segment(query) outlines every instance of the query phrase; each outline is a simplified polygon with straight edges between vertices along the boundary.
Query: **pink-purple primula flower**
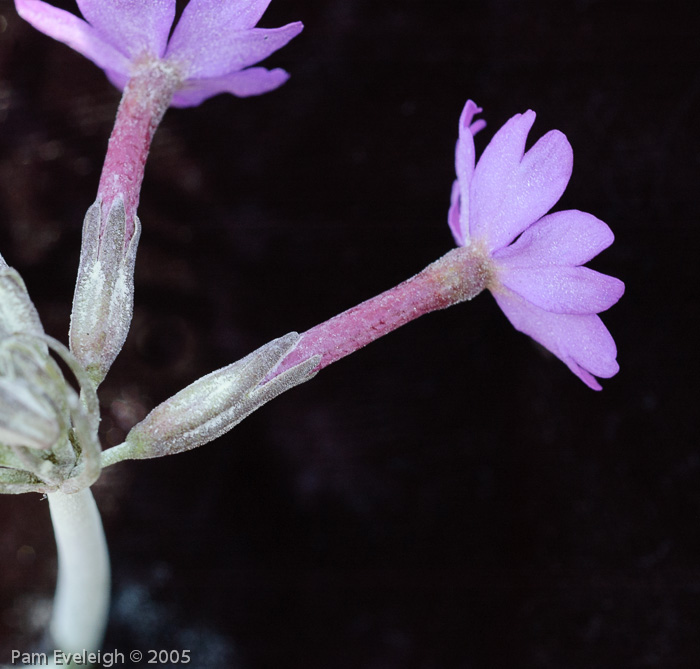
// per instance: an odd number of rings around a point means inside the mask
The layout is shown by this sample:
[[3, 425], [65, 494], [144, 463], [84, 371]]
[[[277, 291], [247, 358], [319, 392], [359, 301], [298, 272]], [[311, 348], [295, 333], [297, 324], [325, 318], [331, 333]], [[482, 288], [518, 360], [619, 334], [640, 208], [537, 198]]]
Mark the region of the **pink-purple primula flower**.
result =
[[565, 136], [557, 130], [549, 131], [525, 153], [526, 139], [535, 119], [533, 110], [514, 116], [495, 134], [476, 164], [473, 135], [484, 126], [483, 121], [473, 121], [474, 115], [482, 111], [472, 101], [468, 101], [460, 118], [456, 158], [457, 179], [454, 185], [448, 220], [457, 245], [472, 247], [484, 257], [489, 277], [488, 286], [500, 307], [516, 329], [529, 335], [558, 357], [591, 388], [601, 390], [595, 377], [609, 378], [617, 373], [616, 347], [612, 337], [597, 314], [614, 305], [624, 293], [624, 285], [620, 280], [581, 266], [613, 243], [613, 234], [606, 224], [590, 214], [573, 209], [547, 214], [563, 194], [572, 172], [573, 152]]
[[37, 29], [69, 46], [97, 64], [121, 90], [137, 68], [159, 65], [174, 70], [180, 84], [173, 98], [172, 106], [193, 106], [219, 93], [230, 93], [241, 97], [265, 93], [278, 87], [289, 78], [283, 69], [268, 70], [262, 67], [251, 67], [285, 45], [303, 30], [299, 21], [274, 29], [255, 28], [271, 0], [190, 0], [170, 36], [176, 9], [176, 0], [76, 0], [84, 19], [39, 0], [14, 0], [18, 13]]

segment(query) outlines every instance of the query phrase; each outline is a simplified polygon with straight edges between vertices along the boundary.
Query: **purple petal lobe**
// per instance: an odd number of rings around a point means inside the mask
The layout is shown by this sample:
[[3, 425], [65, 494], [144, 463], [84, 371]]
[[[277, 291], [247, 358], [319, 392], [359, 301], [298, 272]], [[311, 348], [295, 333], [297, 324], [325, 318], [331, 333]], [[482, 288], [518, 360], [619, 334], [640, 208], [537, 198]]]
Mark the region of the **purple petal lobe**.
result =
[[[186, 22], [184, 14], [174, 31], [166, 52], [168, 58], [178, 63], [183, 69], [187, 77], [197, 79], [223, 76], [259, 62], [286, 44], [302, 31], [303, 26], [300, 22], [292, 23], [280, 28], [272, 29], [257, 28], [242, 30], [236, 26], [233, 20], [216, 23], [208, 17], [190, 14], [191, 19]], [[219, 3], [231, 6], [236, 3]]]
[[252, 28], [256, 25], [266, 10], [271, 0], [190, 0], [184, 10], [176, 30], [181, 30], [184, 36], [199, 32], [203, 29], [215, 29], [219, 26], [226, 26], [227, 31], [240, 31]]
[[486, 122], [483, 120], [474, 121], [474, 116], [481, 113], [483, 109], [477, 106], [472, 100], [468, 100], [465, 105], [461, 114], [459, 122], [459, 136], [461, 137], [462, 133], [468, 130], [473, 136], [486, 126]]
[[459, 180], [454, 180], [451, 193], [451, 203], [448, 212], [448, 223], [454, 238], [458, 246], [464, 246], [466, 243], [465, 233], [467, 229], [462, 227], [460, 220], [460, 185]]
[[565, 136], [558, 131], [551, 131], [542, 137], [528, 152], [524, 153], [527, 136], [535, 118], [534, 112], [529, 111], [524, 114], [514, 116], [498, 131], [485, 150], [475, 169], [471, 184], [470, 232], [472, 237], [484, 239], [488, 250], [495, 251], [507, 245], [526, 228], [541, 217], [558, 201], [565, 189], [571, 174], [573, 163], [573, 152]]
[[123, 73], [108, 69], [105, 69], [105, 73], [110, 82], [117, 88], [123, 91], [130, 77], [128, 73]]
[[[479, 128], [473, 132], [471, 128], [474, 115], [482, 111], [473, 101], [468, 100], [461, 114], [459, 122], [459, 136], [456, 147], [455, 163], [459, 187], [458, 211], [459, 219], [457, 223], [460, 229], [457, 233], [453, 227], [453, 233], [458, 244], [463, 246], [469, 238], [469, 205], [470, 199], [469, 192], [475, 165], [475, 150], [473, 135]], [[454, 192], [453, 188], [453, 199], [452, 206], [455, 207]]]
[[207, 99], [221, 93], [230, 93], [239, 97], [246, 97], [266, 93], [280, 86], [288, 80], [289, 74], [281, 69], [268, 70], [261, 67], [251, 68], [222, 77], [205, 79], [195, 79], [187, 81], [185, 87], [176, 92], [173, 99], [172, 106], [179, 107], [195, 106]]
[[585, 267], [550, 266], [530, 268], [512, 267], [499, 263], [499, 278], [502, 284], [538, 307], [557, 314], [587, 314], [598, 313], [609, 308], [618, 301], [624, 292], [624, 285], [622, 281]]
[[593, 314], [586, 315], [554, 314], [539, 308], [504, 287], [492, 292], [498, 304], [512, 324], [516, 329], [530, 336], [559, 358], [590, 387], [600, 391], [600, 386], [593, 376], [609, 378], [615, 375], [620, 369], [616, 361], [617, 350], [613, 339], [599, 317]]
[[175, 15], [176, 0], [77, 0], [78, 6], [85, 19], [101, 34], [103, 38], [128, 56], [132, 60], [145, 53], [159, 57], [163, 56], [171, 26]]
[[507, 263], [509, 267], [534, 267], [550, 265], [562, 265], [575, 266], [583, 264], [612, 244], [614, 236], [607, 224], [590, 214], [576, 210], [567, 210], [545, 216], [532, 225], [512, 244], [495, 252], [493, 258]]
[[102, 68], [125, 73], [129, 71], [129, 60], [111, 44], [105, 40], [97, 30], [81, 19], [70, 13], [52, 6], [39, 0], [16, 0], [15, 4], [19, 15], [41, 32], [69, 46]]

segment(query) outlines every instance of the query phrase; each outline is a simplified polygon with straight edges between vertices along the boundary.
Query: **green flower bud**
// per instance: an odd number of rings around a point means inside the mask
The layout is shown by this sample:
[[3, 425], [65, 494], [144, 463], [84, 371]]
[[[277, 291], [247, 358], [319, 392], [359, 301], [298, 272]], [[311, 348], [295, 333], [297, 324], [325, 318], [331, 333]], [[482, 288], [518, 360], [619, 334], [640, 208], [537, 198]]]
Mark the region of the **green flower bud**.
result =
[[295, 346], [299, 339], [298, 333], [291, 333], [269, 343], [242, 359], [201, 378], [152, 410], [147, 417], [130, 431], [124, 443], [104, 452], [102, 463], [103, 467], [125, 459], [143, 459], [164, 456], [192, 449], [214, 440], [231, 429], [256, 409], [286, 390], [311, 378], [320, 356], [307, 359], [265, 383], [261, 383]]
[[132, 319], [134, 287], [133, 281], [134, 267], [141, 226], [138, 217], [133, 217], [134, 233], [126, 243], [126, 215], [122, 196], [115, 199], [104, 222], [101, 213], [101, 204], [99, 200], [88, 209], [84, 221], [80, 261], [73, 304], [69, 337], [71, 350], [86, 370], [96, 388], [100, 384], [119, 353], [127, 336]]
[[[60, 489], [66, 492], [73, 492], [91, 484], [99, 474], [99, 445], [97, 440], [98, 408], [94, 387], [76, 360], [63, 345], [44, 334], [38, 315], [17, 272], [8, 267], [0, 256], [0, 492], [50, 492]], [[64, 377], [59, 365], [50, 354], [49, 349], [58, 354], [74, 373], [82, 389], [83, 400]]]

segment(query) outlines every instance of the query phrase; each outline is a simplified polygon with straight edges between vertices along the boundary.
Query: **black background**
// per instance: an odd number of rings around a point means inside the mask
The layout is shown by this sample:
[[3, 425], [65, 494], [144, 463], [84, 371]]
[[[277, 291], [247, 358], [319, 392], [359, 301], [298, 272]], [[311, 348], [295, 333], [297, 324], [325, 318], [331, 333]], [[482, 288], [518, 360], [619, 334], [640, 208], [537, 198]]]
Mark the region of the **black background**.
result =
[[[558, 207], [590, 211], [610, 224], [617, 242], [591, 265], [626, 281], [627, 294], [604, 318], [618, 343], [621, 372], [598, 393], [589, 390], [559, 362], [511, 327], [490, 296], [421, 319], [326, 370], [258, 412], [216, 443], [177, 457], [115, 465], [94, 486], [113, 558], [114, 598], [106, 649], [192, 649], [192, 667], [422, 669], [513, 667], [696, 667], [700, 665], [700, 457], [697, 439], [698, 218], [700, 78], [699, 24], [691, 1], [580, 1], [274, 0], [260, 25], [304, 21], [304, 33], [265, 63], [290, 70], [292, 79], [275, 93], [244, 100], [222, 95], [194, 109], [169, 111], [152, 147], [139, 212], [144, 228], [137, 265], [135, 317], [129, 339], [101, 391], [104, 445], [116, 444], [146, 411], [201, 375], [237, 359], [276, 336], [306, 329], [412, 275], [453, 246], [446, 222], [459, 113], [467, 97], [481, 105], [489, 125], [477, 138], [477, 152], [508, 117], [532, 107], [538, 113], [532, 139], [555, 127], [567, 134], [576, 155], [573, 177]], [[82, 218], [95, 196], [104, 151], [120, 96], [94, 65], [19, 20], [9, 0], [0, 0], [0, 248], [8, 263], [21, 271], [49, 334], [66, 341]], [[49, 604], [55, 576], [55, 553], [46, 503], [37, 495], [0, 498], [0, 662], [15, 648], [27, 649]]]

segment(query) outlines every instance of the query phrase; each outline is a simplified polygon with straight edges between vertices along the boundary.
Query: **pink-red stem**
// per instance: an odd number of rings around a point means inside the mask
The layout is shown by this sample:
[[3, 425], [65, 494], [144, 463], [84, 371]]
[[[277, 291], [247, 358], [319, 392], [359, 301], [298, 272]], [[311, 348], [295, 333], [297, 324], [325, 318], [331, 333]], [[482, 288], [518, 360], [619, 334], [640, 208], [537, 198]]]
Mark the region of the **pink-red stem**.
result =
[[102, 202], [103, 226], [114, 200], [121, 194], [124, 200], [127, 223], [125, 245], [130, 241], [134, 228], [133, 220], [136, 213], [145, 166], [152, 139], [179, 83], [179, 79], [174, 71], [154, 64], [145, 64], [136, 71], [125, 87], [108, 147], [98, 189], [98, 197]]
[[274, 373], [276, 375], [315, 355], [321, 356], [317, 371], [340, 359], [405, 324], [425, 314], [471, 299], [485, 288], [488, 280], [488, 264], [483, 255], [473, 248], [460, 247], [451, 251], [416, 275], [393, 288], [350, 309], [303, 333], [297, 346], [282, 362]]
[[[420, 316], [472, 298], [484, 289], [488, 280], [488, 263], [477, 248], [461, 247], [451, 251], [410, 279], [387, 291], [356, 306], [305, 332], [296, 348], [289, 354], [274, 373], [276, 375], [313, 356], [320, 355], [319, 370]], [[108, 148], [98, 190], [104, 221], [114, 200], [121, 195], [124, 200], [127, 226], [125, 244], [131, 239], [145, 165], [152, 139], [180, 81], [175, 71], [145, 62], [129, 81], [125, 88]]]

